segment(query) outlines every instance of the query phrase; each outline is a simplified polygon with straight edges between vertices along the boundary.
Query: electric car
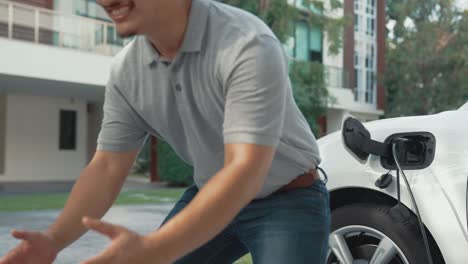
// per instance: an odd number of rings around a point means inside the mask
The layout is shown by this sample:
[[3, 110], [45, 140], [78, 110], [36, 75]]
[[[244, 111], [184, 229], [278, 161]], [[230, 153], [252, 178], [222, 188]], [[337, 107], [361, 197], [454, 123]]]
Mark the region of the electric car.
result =
[[400, 264], [428, 264], [433, 263], [468, 264], [467, 200], [468, 184], [468, 103], [457, 110], [444, 112], [432, 115], [394, 118], [362, 123], [351, 117], [346, 117], [343, 122], [342, 130], [322, 138], [318, 141], [323, 160], [321, 166], [327, 174], [332, 216], [332, 221], [327, 264]]

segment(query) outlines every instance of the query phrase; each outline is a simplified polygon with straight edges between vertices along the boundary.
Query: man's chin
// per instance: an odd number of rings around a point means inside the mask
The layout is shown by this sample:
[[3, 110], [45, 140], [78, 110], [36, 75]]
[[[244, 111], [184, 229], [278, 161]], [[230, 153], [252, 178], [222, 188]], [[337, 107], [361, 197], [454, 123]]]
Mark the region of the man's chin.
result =
[[132, 37], [136, 35], [138, 35], [137, 34], [136, 30], [132, 30], [125, 28], [119, 28], [119, 26], [116, 27], [116, 32], [119, 37], [122, 38], [127, 38]]
[[117, 32], [117, 35], [121, 38], [129, 38], [134, 36], [138, 34], [134, 32], [121, 32], [123, 33]]

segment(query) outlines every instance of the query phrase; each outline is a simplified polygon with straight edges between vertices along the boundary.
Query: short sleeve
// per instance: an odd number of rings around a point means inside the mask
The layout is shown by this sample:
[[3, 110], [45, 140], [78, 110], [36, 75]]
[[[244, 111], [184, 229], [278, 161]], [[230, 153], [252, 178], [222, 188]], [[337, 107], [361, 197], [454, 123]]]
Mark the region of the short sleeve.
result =
[[271, 146], [278, 146], [283, 129], [285, 113], [287, 89], [290, 89], [287, 61], [283, 48], [277, 39], [269, 36], [255, 36], [244, 45], [235, 56], [230, 64], [226, 85], [223, 130], [224, 143], [250, 143]]
[[114, 83], [110, 79], [106, 87], [103, 109], [103, 118], [100, 132], [99, 133], [97, 141], [97, 150], [118, 152], [131, 151], [141, 148], [148, 134], [145, 130], [143, 130], [137, 114], [129, 104], [122, 93]]

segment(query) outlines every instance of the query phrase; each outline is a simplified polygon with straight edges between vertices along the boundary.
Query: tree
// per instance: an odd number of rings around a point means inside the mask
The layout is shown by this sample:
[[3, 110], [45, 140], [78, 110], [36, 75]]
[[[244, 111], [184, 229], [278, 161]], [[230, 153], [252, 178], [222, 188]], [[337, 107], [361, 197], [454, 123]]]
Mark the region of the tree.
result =
[[388, 20], [394, 23], [394, 29], [390, 32], [387, 43], [388, 47], [386, 66], [383, 82], [387, 90], [387, 117], [410, 115], [422, 115], [436, 113], [442, 111], [455, 109], [463, 104], [468, 98], [468, 48], [468, 15], [457, 10], [452, 0], [429, 0], [425, 1], [411, 0], [388, 0]]

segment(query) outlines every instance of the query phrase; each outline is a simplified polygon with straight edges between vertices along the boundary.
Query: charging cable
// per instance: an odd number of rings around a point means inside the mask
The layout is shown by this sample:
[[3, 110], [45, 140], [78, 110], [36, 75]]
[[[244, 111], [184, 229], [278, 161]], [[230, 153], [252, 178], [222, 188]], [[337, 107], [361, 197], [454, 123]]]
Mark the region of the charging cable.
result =
[[[403, 176], [403, 178], [407, 187], [418, 219], [419, 225], [423, 238], [426, 250], [427, 257], [429, 262], [429, 264], [433, 264], [433, 262], [427, 237], [421, 217], [419, 211], [418, 207], [410, 186], [406, 176], [399, 163], [397, 153], [397, 149], [398, 141], [403, 142], [405, 142], [409, 140], [405, 138], [397, 138], [395, 142], [392, 143], [392, 149], [393, 157], [398, 168], [397, 175], [397, 185], [398, 191], [400, 187], [399, 182], [399, 172], [398, 174], [399, 170]], [[400, 194], [398, 194], [398, 198], [400, 202]], [[398, 193], [400, 193], [399, 190]]]
[[320, 167], [317, 165], [316, 168], [318, 170], [324, 175], [324, 179], [322, 180], [324, 184], [325, 182], [325, 185], [328, 181], [328, 176], [324, 170]]

